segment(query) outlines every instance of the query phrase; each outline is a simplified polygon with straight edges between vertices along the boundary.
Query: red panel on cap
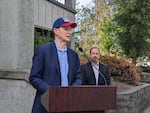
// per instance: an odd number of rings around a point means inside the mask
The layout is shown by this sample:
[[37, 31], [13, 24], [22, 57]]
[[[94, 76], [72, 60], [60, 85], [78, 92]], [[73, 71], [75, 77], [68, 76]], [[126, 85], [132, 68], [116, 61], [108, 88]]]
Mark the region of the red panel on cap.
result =
[[69, 23], [65, 23], [60, 26], [63, 27], [67, 27], [72, 26], [70, 27], [74, 28], [78, 25], [76, 23], [72, 22], [67, 22]]

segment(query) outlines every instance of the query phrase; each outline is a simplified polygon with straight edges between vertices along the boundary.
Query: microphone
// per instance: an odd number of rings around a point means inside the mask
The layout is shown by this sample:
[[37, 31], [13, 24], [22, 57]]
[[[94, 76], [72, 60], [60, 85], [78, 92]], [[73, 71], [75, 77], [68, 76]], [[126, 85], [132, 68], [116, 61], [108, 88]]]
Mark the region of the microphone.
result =
[[[108, 86], [107, 81], [105, 77], [101, 71], [94, 65], [95, 69], [97, 70], [100, 75], [100, 77], [101, 75], [105, 83], [106, 86], [107, 84]], [[79, 51], [84, 54], [84, 55], [89, 62], [91, 62], [87, 56], [86, 54], [81, 47], [78, 46]]]
[[79, 50], [82, 54], [83, 52], [83, 54], [88, 61], [90, 62], [89, 58], [88, 57], [81, 47], [78, 47]]
[[75, 43], [78, 49], [82, 54], [83, 52], [84, 57], [90, 62], [90, 61], [86, 54], [83, 50], [82, 47], [79, 46], [79, 43]]
[[82, 48], [80, 47], [78, 47], [78, 48], [80, 52], [84, 52]]

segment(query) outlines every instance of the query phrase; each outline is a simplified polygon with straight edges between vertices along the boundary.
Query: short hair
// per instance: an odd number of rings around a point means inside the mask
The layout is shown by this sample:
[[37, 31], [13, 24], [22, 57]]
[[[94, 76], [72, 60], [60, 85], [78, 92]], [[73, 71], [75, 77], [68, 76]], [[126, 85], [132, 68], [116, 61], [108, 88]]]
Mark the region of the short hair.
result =
[[55, 36], [53, 35], [55, 35], [53, 30], [50, 31], [50, 35], [54, 40]]
[[100, 49], [97, 47], [92, 47], [90, 50], [90, 54], [93, 49], [98, 49], [98, 50], [100, 54]]

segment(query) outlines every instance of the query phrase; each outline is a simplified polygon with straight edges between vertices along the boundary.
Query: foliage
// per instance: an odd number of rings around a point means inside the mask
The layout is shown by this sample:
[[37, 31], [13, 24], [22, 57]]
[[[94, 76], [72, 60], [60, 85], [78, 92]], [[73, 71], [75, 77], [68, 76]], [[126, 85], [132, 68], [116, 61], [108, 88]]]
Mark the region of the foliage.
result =
[[126, 83], [135, 84], [133, 85], [138, 85], [139, 79], [140, 81], [140, 76], [134, 64], [131, 63], [125, 59], [114, 56], [103, 55], [100, 60], [105, 64], [107, 64], [109, 67], [111, 75], [114, 79], [115, 80], [121, 81]]
[[52, 41], [53, 40], [51, 36], [49, 31], [44, 30], [40, 29], [35, 29], [35, 30], [34, 34], [35, 33], [34, 37], [35, 35], [34, 40], [34, 49], [35, 51], [37, 47], [43, 44], [45, 44]]
[[83, 47], [86, 52], [92, 47], [95, 46], [100, 47], [100, 46], [102, 43], [102, 37], [100, 33], [101, 29], [103, 26], [104, 21], [108, 18], [110, 18], [110, 5], [105, 3], [107, 2], [104, 0], [93, 0], [93, 3], [94, 5], [90, 7], [86, 6], [82, 6], [81, 9], [77, 9], [77, 12], [76, 19], [79, 24], [79, 28], [77, 28], [79, 32], [78, 31], [79, 39], [79, 45]]
[[143, 72], [145, 72], [150, 73], [150, 66], [147, 67], [141, 66]]
[[101, 37], [102, 44], [100, 46], [101, 49], [108, 52], [107, 53], [109, 56], [110, 54], [110, 53], [121, 56], [122, 52], [122, 51], [119, 45], [118, 44], [116, 37], [116, 34], [118, 29], [115, 23], [113, 23], [110, 19], [106, 19], [108, 20], [104, 21], [103, 28], [102, 27], [100, 32], [102, 39]]
[[86, 56], [80, 55], [79, 56], [80, 63], [81, 65], [87, 63], [88, 62], [86, 58], [84, 57]]
[[128, 58], [132, 58], [132, 61], [135, 65], [136, 63], [137, 58], [145, 55], [146, 56], [148, 55], [150, 48], [150, 43], [149, 39], [150, 33], [150, 12], [149, 13], [150, 7], [150, 1], [148, 0], [142, 0], [144, 1], [138, 0], [114, 0], [116, 5], [117, 12], [116, 12], [114, 20], [119, 26], [123, 28], [123, 31], [119, 32], [118, 36], [119, 42], [120, 45], [124, 53]]

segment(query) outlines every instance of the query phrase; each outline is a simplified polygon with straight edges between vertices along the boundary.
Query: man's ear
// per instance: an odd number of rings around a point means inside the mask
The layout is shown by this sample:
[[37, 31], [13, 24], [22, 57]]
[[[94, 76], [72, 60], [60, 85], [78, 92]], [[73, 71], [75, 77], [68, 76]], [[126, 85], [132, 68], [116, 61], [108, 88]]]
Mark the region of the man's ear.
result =
[[57, 28], [54, 28], [53, 31], [55, 34], [57, 32]]

